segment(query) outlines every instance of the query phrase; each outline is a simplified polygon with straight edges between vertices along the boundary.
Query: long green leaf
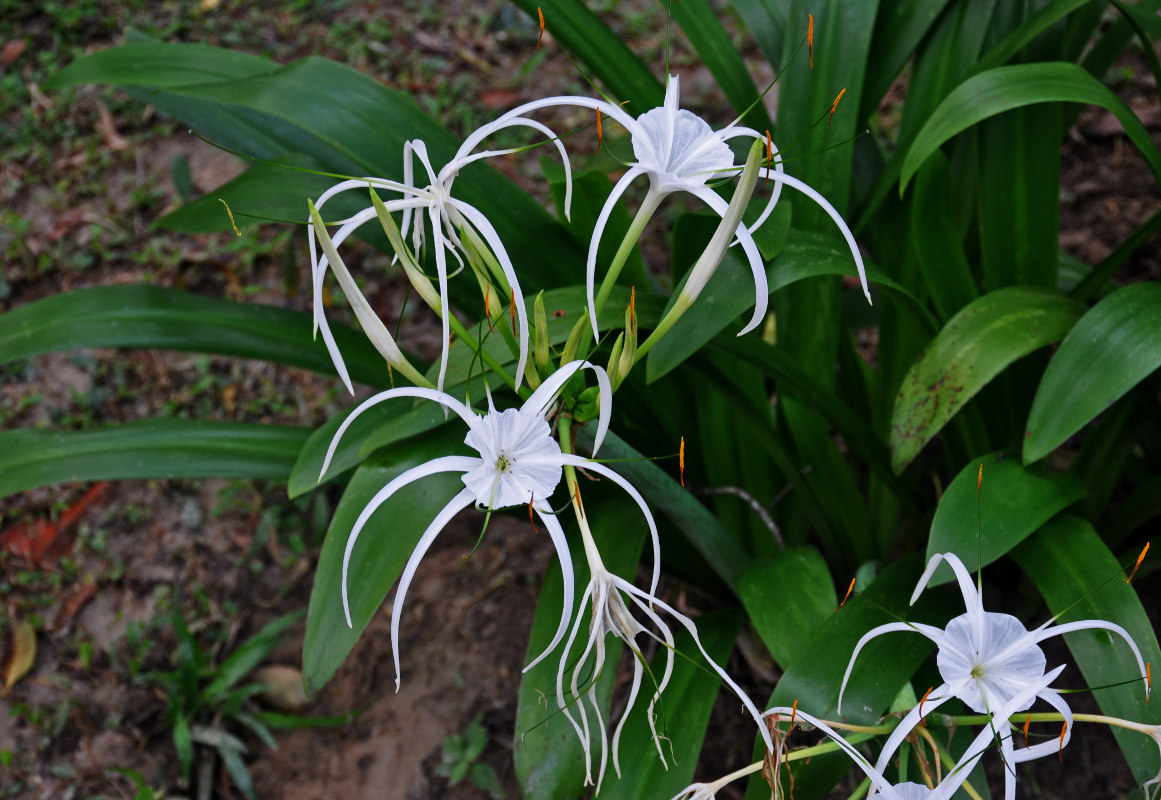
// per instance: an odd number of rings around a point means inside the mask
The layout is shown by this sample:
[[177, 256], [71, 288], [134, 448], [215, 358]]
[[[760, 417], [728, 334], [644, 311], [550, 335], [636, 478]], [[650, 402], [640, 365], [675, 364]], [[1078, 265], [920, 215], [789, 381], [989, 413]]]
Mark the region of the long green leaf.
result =
[[[1107, 620], [1123, 626], [1141, 649], [1144, 660], [1161, 664], [1161, 650], [1148, 616], [1131, 584], [1120, 577], [1122, 566], [1088, 523], [1066, 514], [1052, 521], [1011, 553], [1043, 595], [1052, 613], [1062, 615], [1061, 623], [1089, 619]], [[1161, 725], [1161, 706], [1147, 701], [1137, 662], [1122, 639], [1102, 630], [1072, 632], [1064, 637], [1087, 685], [1095, 687], [1128, 682], [1093, 694], [1105, 714], [1151, 725]], [[1139, 785], [1151, 779], [1159, 772], [1158, 746], [1144, 735], [1114, 727], [1112, 729]]]
[[304, 610], [297, 610], [287, 613], [273, 620], [235, 649], [230, 654], [220, 665], [213, 680], [206, 688], [202, 694], [208, 704], [213, 704], [257, 667], [259, 663], [279, 645], [286, 630], [303, 616]]
[[671, 6], [671, 12], [703, 62], [713, 75], [719, 87], [746, 125], [760, 131], [772, 130], [774, 126], [763, 104], [758, 101], [758, 91], [737, 48], [722, 25], [718, 13], [712, 9], [706, 0], [687, 0]]
[[1121, 123], [1129, 137], [1139, 149], [1157, 180], [1161, 183], [1161, 156], [1144, 126], [1128, 105], [1081, 67], [1064, 61], [999, 67], [973, 76], [955, 88], [932, 114], [917, 136], [903, 163], [900, 181], [900, 193], [926, 158], [946, 141], [983, 120], [1009, 110], [1039, 103], [1054, 102], [1071, 102], [1098, 105], [1112, 112]]
[[[319, 558], [309, 606], [303, 653], [304, 686], [308, 694], [315, 694], [330, 680], [375, 614], [384, 597], [401, 572], [416, 543], [433, 518], [463, 486], [459, 474], [430, 475], [399, 490], [370, 518], [350, 558], [348, 587], [353, 629], [346, 626], [341, 593], [343, 553], [355, 520], [372, 497], [391, 480], [414, 467], [454, 451], [459, 443], [449, 428], [391, 449], [388, 454], [363, 464], [353, 476], [333, 516]], [[405, 653], [400, 667], [406, 672], [408, 667]]]
[[901, 472], [962, 407], [1010, 363], [1042, 347], [1060, 340], [1080, 317], [1081, 309], [1077, 303], [1053, 292], [1031, 287], [1015, 287], [989, 293], [960, 311], [924, 350], [905, 377], [892, 413], [891, 432], [892, 467], [896, 473]]
[[0, 497], [53, 483], [101, 480], [214, 477], [285, 480], [310, 430], [278, 426], [179, 419], [157, 418], [83, 431], [19, 430], [0, 432]]
[[[927, 559], [938, 553], [955, 552], [970, 572], [995, 561], [1027, 538], [1058, 513], [1084, 497], [1086, 491], [1075, 478], [1053, 474], [1041, 475], [1025, 468], [1015, 459], [1002, 453], [995, 453], [973, 461], [964, 467], [944, 492], [935, 513], [927, 546]], [[953, 580], [951, 570], [941, 567], [931, 585]]]
[[198, 44], [135, 43], [97, 52], [74, 62], [45, 80], [41, 88], [50, 91], [96, 83], [148, 85], [168, 90], [185, 86], [246, 78], [271, 72], [279, 66], [273, 61], [246, 53]]
[[984, 55], [972, 70], [973, 74], [980, 73], [990, 69], [1004, 65], [1042, 33], [1069, 14], [1086, 5], [1092, 4], [1092, 0], [1054, 0], [1043, 6], [1025, 20], [999, 43]]
[[784, 33], [787, 27], [787, 10], [785, 0], [733, 0], [732, 5], [741, 17], [771, 66], [776, 68], [781, 62]]
[[662, 103], [664, 87], [619, 37], [579, 0], [512, 0], [535, 20], [539, 10], [543, 12], [546, 27], [567, 51], [575, 54], [607, 86], [614, 99], [630, 101], [629, 112], [638, 115]]
[[[234, 302], [156, 286], [130, 284], [85, 289], [53, 295], [0, 315], [0, 363], [56, 351], [95, 347], [145, 347], [220, 354], [276, 362], [334, 376], [335, 370], [323, 344], [311, 340], [311, 315], [267, 305]], [[374, 387], [388, 384], [386, 364], [363, 335], [341, 324], [331, 326], [354, 380]]]
[[1099, 303], [1084, 315], [1064, 340], [1045, 373], [1032, 404], [1023, 451], [1024, 463], [1030, 463], [1046, 455], [1108, 407], [1161, 365], [1161, 283], [1138, 283], [1117, 291]]
[[830, 572], [821, 553], [811, 545], [782, 549], [772, 558], [753, 563], [742, 572], [738, 580], [739, 595], [756, 630], [777, 664], [784, 669], [789, 668], [801, 654], [814, 658], [806, 646], [817, 630], [834, 612], [839, 603]]
[[[621, 780], [609, 780], [602, 789], [601, 796], [621, 800], [636, 800], [647, 797], [669, 798], [690, 784], [693, 778], [710, 714], [721, 683], [720, 678], [706, 666], [687, 630], [682, 629], [675, 636], [676, 661], [670, 682], [657, 705], [657, 726], [667, 763], [658, 758], [652, 734], [646, 719], [649, 678], [647, 673], [638, 702], [624, 729], [621, 743], [622, 775]], [[707, 653], [719, 664], [726, 664], [741, 625], [741, 615], [733, 610], [722, 610], [697, 618], [699, 638]], [[668, 651], [662, 647], [653, 658], [650, 668], [655, 677], [661, 674]], [[626, 760], [627, 753], [637, 754]]]

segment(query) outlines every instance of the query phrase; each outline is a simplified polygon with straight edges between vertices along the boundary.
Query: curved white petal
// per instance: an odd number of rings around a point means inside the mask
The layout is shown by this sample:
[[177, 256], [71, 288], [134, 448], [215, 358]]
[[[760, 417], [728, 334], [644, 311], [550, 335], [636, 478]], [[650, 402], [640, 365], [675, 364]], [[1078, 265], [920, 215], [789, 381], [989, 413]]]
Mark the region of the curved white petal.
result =
[[492, 122], [482, 127], [465, 138], [460, 148], [461, 153], [471, 152], [489, 134], [507, 124], [512, 119], [540, 109], [561, 106], [576, 106], [592, 109], [612, 118], [632, 134], [638, 129], [637, 120], [617, 105], [601, 100], [580, 96], [553, 96], [526, 103], [510, 110]]
[[918, 582], [910, 600], [911, 606], [915, 603], [941, 562], [946, 562], [953, 571], [957, 580], [965, 602], [965, 610], [969, 613], [983, 613], [982, 599], [979, 594], [970, 574], [960, 559], [953, 553], [938, 553], [932, 556]]
[[638, 176], [644, 173], [644, 169], [634, 166], [627, 170], [614, 186], [604, 204], [595, 223], [586, 260], [586, 289], [589, 315], [595, 341], [599, 340], [599, 333], [595, 303], [595, 281], [596, 263], [600, 240], [611, 213], [631, 182]]
[[945, 683], [929, 692], [926, 700], [918, 704], [902, 718], [885, 742], [874, 767], [880, 773], [886, 769], [896, 751], [907, 736], [911, 734], [916, 727], [921, 724], [924, 717], [954, 696], [949, 690], [949, 685]]
[[[374, 512], [399, 489], [423, 477], [444, 472], [460, 472], [476, 460], [461, 456], [444, 456], [414, 467], [389, 482], [377, 492], [364, 508], [357, 519], [348, 537], [342, 563], [342, 599], [348, 627], [353, 627], [349, 605], [347, 583], [350, 557], [361, 530]], [[456, 495], [456, 501], [461, 497], [462, 493]]]
[[[737, 335], [745, 335], [757, 327], [765, 318], [768, 307], [769, 291], [764, 262], [749, 231], [744, 224], [739, 224], [736, 230], [736, 242], [741, 243], [753, 276], [755, 287], [755, 307], [750, 321]], [[707, 187], [691, 192], [701, 199], [720, 216], [724, 216], [727, 212], [729, 204], [715, 192]]]
[[343, 422], [333, 436], [320, 473], [320, 480], [327, 470], [336, 449], [343, 435], [356, 418], [370, 408], [388, 400], [403, 397], [411, 397], [431, 400], [451, 409], [471, 427], [478, 421], [478, 417], [469, 409], [452, 396], [442, 392], [421, 387], [399, 387], [399, 388], [382, 391], [362, 402]]
[[447, 283], [448, 279], [445, 246], [440, 211], [433, 206], [428, 209], [432, 228], [432, 246], [435, 253], [437, 277], [441, 304], [441, 334], [442, 338], [440, 364], [436, 385], [442, 393], [448, 363], [450, 344], [450, 316], [452, 312], [448, 297]]
[[836, 224], [844, 238], [854, 258], [863, 291], [869, 304], [871, 300], [863, 259], [852, 234], [849, 228], [837, 211], [821, 194], [807, 184], [781, 171], [763, 168], [759, 171], [761, 176], [796, 189], [814, 200], [831, 218]]
[[601, 445], [608, 430], [611, 418], [612, 392], [611, 382], [606, 371], [602, 368], [589, 362], [577, 360], [561, 366], [558, 370], [544, 380], [522, 406], [522, 410], [526, 409], [543, 416], [555, 400], [558, 392], [579, 369], [589, 369], [594, 372], [598, 385], [598, 427], [594, 436], [593, 455], [595, 456]]
[[1148, 674], [1141, 652], [1133, 639], [1123, 627], [1114, 623], [1101, 620], [1086, 620], [1066, 623], [1050, 627], [1043, 626], [1032, 633], [1035, 641], [1039, 642], [1050, 637], [1079, 630], [1092, 629], [1101, 629], [1116, 633], [1122, 637], [1130, 647], [1137, 661], [1142, 677], [1146, 684], [1146, 698], [1150, 696], [1150, 687], [1147, 678]]
[[694, 622], [655, 596], [652, 592], [646, 593], [618, 576], [612, 575], [615, 584], [623, 590], [665, 611], [682, 625], [691, 635], [695, 644], [707, 662], [742, 702], [757, 724], [768, 753], [773, 753], [773, 745], [768, 731], [762, 719], [762, 715], [747, 695], [734, 681], [709, 655], [701, 643]]
[[[765, 223], [780, 198], [783, 183], [774, 180], [774, 188], [762, 212], [754, 223], [747, 229], [752, 233]], [[765, 139], [765, 135], [753, 129], [740, 126], [730, 126], [717, 133], [725, 141], [741, 136], [761, 140]], [[784, 172], [784, 163], [777, 147], [771, 140], [769, 161], [772, 165], [772, 169], [780, 173]]]
[[529, 329], [527, 311], [522, 291], [512, 263], [496, 230], [483, 214], [468, 204], [453, 199], [448, 201], [450, 205], [463, 215], [468, 221], [483, 237], [498, 260], [512, 292], [510, 301], [514, 304], [518, 328], [517, 335], [519, 350], [515, 379], [515, 388], [519, 389], [524, 377], [528, 355]]
[[940, 629], [918, 623], [898, 622], [891, 622], [876, 627], [864, 634], [857, 643], [846, 669], [839, 693], [837, 707], [838, 713], [842, 715], [842, 702], [845, 689], [850, 677], [858, 655], [863, 647], [871, 640], [882, 634], [892, 632], [918, 632], [926, 636], [938, 645], [943, 641], [944, 637], [943, 633]]
[[400, 659], [399, 632], [401, 614], [407, 592], [420, 562], [438, 535], [454, 515], [471, 504], [472, 498], [470, 490], [464, 489], [459, 492], [435, 517], [423, 534], [412, 552], [400, 577], [392, 609], [391, 628], [391, 639], [392, 651], [396, 673], [396, 690], [399, 690], [401, 678]]
[[1063, 738], [1055, 737], [1049, 740], [1027, 747], [1013, 750], [1009, 761], [1016, 763], [1020, 763], [1049, 755], [1057, 754], [1070, 741], [1074, 720], [1072, 710], [1057, 691], [1045, 688], [1041, 690], [1037, 696], [1054, 707], [1062, 716], [1064, 721]]
[[[636, 595], [630, 594], [631, 598], [636, 606], [646, 615], [661, 634], [660, 638], [661, 646], [666, 650], [666, 660], [662, 678], [657, 684], [647, 710], [647, 716], [653, 740], [659, 756], [664, 766], [666, 762], [661, 745], [660, 737], [656, 729], [655, 707], [671, 678], [674, 666], [675, 656], [675, 641], [671, 630], [651, 606]], [[616, 758], [617, 741], [615, 736], [614, 741], [614, 755]], [[653, 635], [647, 629], [646, 634]], [[624, 714], [627, 718], [628, 709]]]
[[645, 517], [650, 530], [654, 553], [653, 572], [649, 595], [655, 593], [657, 584], [659, 580], [660, 554], [659, 537], [655, 521], [642, 495], [625, 479], [608, 467], [600, 463], [571, 454], [561, 454], [561, 464], [576, 466], [594, 472], [607, 478], [623, 488], [637, 504]]
[[571, 556], [566, 537], [559, 522], [548, 504], [533, 506], [538, 516], [545, 525], [555, 548], [561, 566], [563, 594], [562, 616], [556, 632], [550, 643], [543, 651], [524, 667], [522, 672], [526, 673], [553, 651], [567, 632], [569, 622], [572, 618], [575, 587], [574, 573]]

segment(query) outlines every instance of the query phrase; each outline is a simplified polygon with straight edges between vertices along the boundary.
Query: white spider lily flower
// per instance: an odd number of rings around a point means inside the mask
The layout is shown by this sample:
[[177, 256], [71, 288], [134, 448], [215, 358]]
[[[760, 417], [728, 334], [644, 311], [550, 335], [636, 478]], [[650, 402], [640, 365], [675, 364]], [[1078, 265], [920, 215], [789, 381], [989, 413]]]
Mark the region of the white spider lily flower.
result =
[[[727, 142], [735, 137], [769, 141], [766, 135], [748, 127], [732, 124], [716, 131], [705, 121], [690, 111], [679, 107], [679, 76], [669, 75], [663, 104], [635, 118], [618, 105], [601, 100], [578, 96], [549, 97], [522, 105], [508, 112], [497, 121], [515, 118], [541, 108], [564, 105], [590, 108], [613, 119], [630, 133], [635, 160], [616, 183], [599, 214], [589, 248], [586, 269], [589, 311], [594, 337], [598, 337], [595, 287], [596, 258], [602, 234], [614, 207], [634, 180], [644, 174], [649, 180], [649, 188], [638, 214], [639, 218], [650, 216], [666, 195], [676, 192], [687, 192], [699, 198], [720, 216], [725, 216], [728, 203], [708, 185], [709, 181], [735, 175], [740, 169]], [[751, 320], [738, 335], [752, 331], [765, 317], [768, 301], [768, 286], [763, 262], [751, 233], [766, 221], [779, 197], [782, 186], [788, 185], [804, 193], [820, 205], [840, 228], [856, 262], [864, 293], [870, 301], [863, 261], [849, 229], [836, 210], [817, 192], [805, 183], [785, 173], [780, 154], [771, 142], [770, 151], [771, 169], [763, 169], [760, 175], [777, 184], [762, 213], [751, 228], [742, 223], [737, 226], [735, 244], [741, 245], [751, 268], [755, 284], [755, 308]]]
[[478, 452], [477, 456], [444, 456], [408, 470], [382, 487], [361, 511], [348, 537], [342, 564], [342, 597], [347, 626], [352, 626], [347, 584], [350, 560], [357, 539], [374, 512], [402, 487], [429, 475], [451, 472], [461, 473], [464, 486], [435, 517], [423, 533], [402, 572], [396, 594], [390, 635], [399, 688], [399, 613], [420, 561], [452, 516], [470, 505], [489, 510], [529, 504], [546, 526], [560, 560], [564, 589], [564, 611], [553, 640], [529, 668], [545, 657], [559, 643], [567, 631], [575, 592], [572, 563], [563, 530], [548, 501], [561, 479], [564, 464], [581, 466], [613, 480], [625, 489], [646, 513], [656, 552], [658, 547], [656, 526], [641, 495], [619, 475], [603, 465], [561, 451], [546, 418], [564, 384], [579, 370], [589, 368], [596, 374], [599, 392], [599, 410], [593, 450], [595, 455], [607, 431], [611, 414], [611, 385], [604, 370], [587, 362], [573, 361], [550, 375], [519, 409], [498, 410], [491, 406], [483, 416], [446, 393], [420, 387], [402, 387], [381, 392], [365, 400], [346, 418], [333, 437], [320, 474], [321, 480], [344, 433], [358, 416], [375, 405], [391, 399], [407, 397], [432, 400], [453, 411], [470, 428], [464, 443]]
[[[1016, 763], [1047, 755], [1066, 745], [1071, 735], [1072, 712], [1062, 697], [1045, 682], [1046, 657], [1038, 643], [1050, 637], [1083, 629], [1103, 629], [1120, 635], [1128, 644], [1137, 659], [1148, 697], [1150, 691], [1147, 670], [1137, 645], [1121, 626], [1102, 620], [1084, 620], [1052, 626], [1053, 618], [1031, 632], [1016, 618], [1007, 614], [984, 611], [981, 597], [967, 569], [954, 553], [933, 555], [910, 600], [914, 604], [941, 562], [946, 561], [954, 572], [965, 602], [966, 613], [952, 619], [944, 629], [920, 623], [894, 622], [876, 627], [863, 636], [857, 644], [847, 668], [840, 691], [838, 708], [841, 714], [842, 697], [859, 653], [868, 641], [884, 633], [899, 631], [914, 631], [925, 636], [938, 646], [937, 665], [944, 683], [930, 691], [926, 699], [905, 716], [890, 738], [884, 752], [897, 745], [921, 720], [924, 715], [954, 696], [977, 713], [990, 713], [1001, 708], [1009, 708], [1008, 715], [1028, 709], [1038, 698], [1053, 706], [1065, 719], [1066, 724], [1060, 742], [1045, 742], [1016, 752], [1009, 739], [1004, 747], [1006, 760]], [[1009, 797], [1014, 791], [1014, 779], [1009, 772]], [[1030, 694], [1027, 689], [1033, 686], [1042, 687]]]
[[[402, 182], [373, 177], [341, 181], [322, 194], [315, 205], [319, 210], [331, 198], [343, 192], [371, 187], [397, 193], [403, 197], [383, 203], [389, 212], [402, 211], [401, 231], [405, 237], [412, 224], [412, 241], [416, 255], [420, 252], [425, 236], [424, 220], [417, 215], [426, 209], [431, 226], [439, 293], [443, 343], [437, 387], [442, 391], [447, 365], [450, 334], [449, 321], [447, 251], [462, 267], [460, 230], [483, 241], [498, 261], [503, 279], [511, 293], [516, 312], [519, 349], [516, 380], [517, 389], [524, 374], [528, 348], [528, 321], [522, 293], [512, 263], [496, 230], [484, 214], [473, 206], [452, 196], [453, 183], [460, 170], [481, 159], [513, 153], [517, 149], [471, 152], [484, 138], [505, 127], [529, 127], [548, 136], [564, 160], [566, 180], [566, 212], [571, 199], [571, 171], [563, 145], [551, 130], [539, 122], [518, 117], [500, 119], [479, 128], [437, 174], [422, 140], [408, 141], [404, 147], [404, 178]], [[322, 300], [322, 289], [328, 263], [333, 264], [325, 252], [319, 257], [313, 228], [308, 240], [312, 269], [314, 324], [316, 333], [321, 329], [327, 349], [348, 391], [353, 392], [352, 384], [325, 317]], [[360, 226], [378, 216], [373, 204], [344, 221], [332, 239], [335, 249]], [[415, 184], [413, 157], [419, 161], [427, 178], [426, 186]]]
[[[740, 687], [708, 654], [701, 643], [694, 622], [655, 596], [655, 588], [646, 592], [607, 570], [603, 565], [582, 519], [582, 532], [592, 576], [581, 598], [580, 607], [564, 648], [557, 671], [556, 686], [558, 706], [572, 725], [582, 745], [586, 761], [585, 785], [595, 784], [598, 794], [606, 771], [610, 749], [615, 772], [620, 776], [619, 743], [624, 726], [637, 700], [643, 679], [645, 658], [636, 638], [642, 634], [657, 640], [666, 651], [665, 667], [649, 702], [647, 718], [658, 755], [667, 767], [655, 718], [655, 707], [671, 678], [675, 657], [674, 636], [671, 628], [655, 609], [661, 609], [687, 629], [705, 660], [740, 699], [758, 724], [769, 748], [771, 743], [757, 708]], [[629, 647], [633, 657], [633, 673], [627, 701], [610, 743], [596, 694], [596, 687], [606, 655], [606, 639], [610, 633]], [[587, 640], [578, 659], [573, 663], [568, 697], [565, 692], [565, 675], [569, 667], [571, 652], [585, 617], [584, 610], [591, 600], [592, 609]], [[592, 754], [594, 738], [599, 738], [600, 754], [596, 781], [592, 776]], [[591, 728], [585, 706], [586, 699], [596, 718]], [[641, 613], [645, 625], [632, 615], [634, 608]], [[587, 687], [580, 686], [582, 679], [587, 681]], [[576, 717], [569, 709], [575, 705]]]

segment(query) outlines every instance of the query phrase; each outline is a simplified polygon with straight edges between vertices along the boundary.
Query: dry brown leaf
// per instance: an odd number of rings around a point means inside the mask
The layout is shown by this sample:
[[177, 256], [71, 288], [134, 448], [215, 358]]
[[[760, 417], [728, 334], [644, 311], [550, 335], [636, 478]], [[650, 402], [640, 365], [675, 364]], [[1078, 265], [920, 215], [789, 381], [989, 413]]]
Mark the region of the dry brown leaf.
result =
[[37, 648], [36, 635], [35, 631], [27, 621], [13, 619], [10, 635], [9, 648], [4, 659], [3, 666], [4, 686], [0, 693], [0, 697], [7, 697], [11, 689], [17, 682], [31, 671], [35, 663]]
[[130, 143], [117, 132], [112, 116], [105, 104], [98, 99], [96, 103], [100, 120], [100, 128], [107, 147], [113, 151], [124, 151], [130, 147]]
[[12, 64], [24, 51], [26, 47], [26, 42], [22, 39], [14, 39], [4, 44], [3, 48], [0, 48], [0, 67], [6, 68]]
[[270, 665], [256, 670], [253, 674], [253, 678], [256, 683], [262, 684], [266, 687], [258, 696], [263, 703], [274, 709], [287, 713], [297, 713], [302, 711], [309, 702], [305, 694], [302, 674], [299, 669], [290, 666], [278, 665]]

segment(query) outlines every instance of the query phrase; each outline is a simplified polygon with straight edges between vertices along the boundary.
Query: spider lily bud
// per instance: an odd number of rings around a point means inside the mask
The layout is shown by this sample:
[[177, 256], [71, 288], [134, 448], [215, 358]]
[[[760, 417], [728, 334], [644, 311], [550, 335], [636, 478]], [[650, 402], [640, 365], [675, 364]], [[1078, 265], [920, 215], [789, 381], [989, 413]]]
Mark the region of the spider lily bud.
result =
[[398, 347], [394, 339], [377, 314], [373, 311], [337, 252], [326, 226], [313, 202], [307, 201], [316, 235], [321, 245], [323, 252], [363, 330], [377, 350], [391, 366], [417, 385], [429, 385], [427, 380], [411, 365]]
[[574, 326], [567, 339], [561, 357], [561, 363], [566, 364], [576, 359], [576, 355], [582, 337], [585, 333], [588, 320], [582, 316]]
[[593, 386], [584, 389], [576, 399], [572, 409], [573, 418], [579, 424], [598, 418], [600, 402], [599, 387]]
[[549, 350], [549, 338], [547, 317], [543, 297], [543, 290], [536, 297], [534, 303], [534, 334], [535, 340], [534, 358], [536, 367], [541, 374], [548, 374]]
[[623, 334], [617, 338], [609, 363], [609, 372], [614, 390], [619, 387], [620, 383], [626, 378], [636, 362], [637, 352], [637, 322], [635, 308], [635, 289], [625, 315], [625, 329]]
[[621, 363], [621, 356], [624, 344], [624, 333], [619, 333], [612, 347], [608, 361], [608, 373], [614, 389], [620, 384], [621, 378], [619, 374]]
[[684, 285], [674, 310], [684, 302], [687, 307], [698, 297], [722, 261], [734, 237], [757, 184], [764, 156], [764, 144], [760, 141], [755, 141], [751, 148], [739, 181], [728, 207], [707, 248], [699, 258]]
[[398, 226], [373, 188], [370, 191], [371, 200], [389, 242], [412, 286], [427, 305], [438, 314], [442, 314], [442, 305], [438, 292], [416, 263], [414, 257], [404, 241]]

